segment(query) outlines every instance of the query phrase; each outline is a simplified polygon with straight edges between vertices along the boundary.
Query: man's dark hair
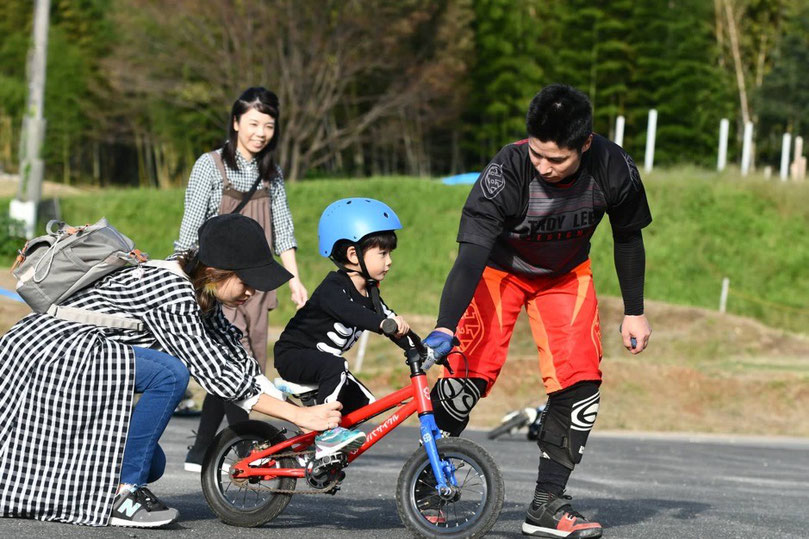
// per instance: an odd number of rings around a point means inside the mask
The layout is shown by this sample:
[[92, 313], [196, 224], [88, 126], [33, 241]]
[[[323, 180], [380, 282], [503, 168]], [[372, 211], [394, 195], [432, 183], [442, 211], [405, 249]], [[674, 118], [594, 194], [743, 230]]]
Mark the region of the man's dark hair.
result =
[[580, 91], [570, 86], [562, 84], [552, 84], [542, 89], [531, 101], [526, 118], [526, 127], [528, 135], [543, 142], [551, 141], [561, 148], [580, 150], [592, 132], [592, 106], [587, 96]]
[[[363, 256], [368, 249], [378, 247], [383, 250], [393, 251], [397, 246], [397, 237], [394, 231], [382, 231], [369, 234], [360, 239], [359, 244], [359, 256]], [[348, 240], [340, 240], [335, 243], [332, 252], [332, 258], [337, 262], [341, 264], [349, 263], [346, 254], [349, 247], [355, 244]]]

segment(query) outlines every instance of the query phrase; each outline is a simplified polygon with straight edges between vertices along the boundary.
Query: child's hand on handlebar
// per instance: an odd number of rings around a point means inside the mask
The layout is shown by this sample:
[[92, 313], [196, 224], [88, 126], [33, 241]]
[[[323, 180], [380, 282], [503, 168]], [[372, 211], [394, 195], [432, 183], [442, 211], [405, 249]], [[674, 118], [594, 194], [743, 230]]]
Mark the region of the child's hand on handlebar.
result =
[[[390, 319], [395, 322], [397, 326], [396, 332], [392, 335], [397, 338], [400, 338], [406, 335], [410, 330], [409, 324], [405, 321], [403, 317], [398, 315]], [[380, 324], [380, 328], [383, 328], [384, 321]], [[382, 333], [385, 333], [384, 328]]]

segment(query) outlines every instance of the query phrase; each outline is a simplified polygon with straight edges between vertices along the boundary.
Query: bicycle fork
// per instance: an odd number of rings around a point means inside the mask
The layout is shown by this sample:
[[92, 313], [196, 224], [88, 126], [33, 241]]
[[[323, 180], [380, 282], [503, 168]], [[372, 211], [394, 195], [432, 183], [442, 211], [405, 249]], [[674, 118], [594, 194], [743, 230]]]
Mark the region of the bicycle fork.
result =
[[455, 468], [450, 461], [441, 459], [437, 449], [436, 440], [442, 438], [442, 434], [435, 421], [429, 387], [423, 371], [411, 377], [416, 388], [415, 395], [419, 412], [420, 432], [421, 440], [428, 457], [436, 483], [436, 489], [442, 498], [454, 496], [458, 485], [455, 476]]

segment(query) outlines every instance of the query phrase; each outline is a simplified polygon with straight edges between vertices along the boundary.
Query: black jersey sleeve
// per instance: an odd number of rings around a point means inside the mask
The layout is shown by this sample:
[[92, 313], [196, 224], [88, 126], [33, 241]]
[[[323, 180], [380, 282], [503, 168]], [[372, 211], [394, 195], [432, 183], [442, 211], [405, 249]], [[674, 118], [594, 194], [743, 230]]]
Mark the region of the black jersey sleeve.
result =
[[499, 235], [503, 232], [506, 221], [520, 212], [524, 182], [521, 177], [523, 175], [524, 163], [518, 145], [511, 144], [505, 147], [497, 154], [480, 175], [474, 184], [463, 208], [457, 239], [459, 243], [466, 242], [490, 249]]
[[337, 282], [322, 283], [329, 286], [321, 286], [320, 306], [325, 312], [344, 325], [357, 327], [361, 329], [373, 331], [377, 333], [381, 333], [380, 325], [386, 317], [351, 300], [351, 299]]
[[642, 315], [644, 310], [645, 253], [642, 232], [638, 231], [618, 233], [613, 233], [614, 245], [614, 262], [624, 304], [624, 315]]
[[478, 245], [462, 242], [459, 246], [459, 253], [445, 283], [440, 302], [440, 308], [436, 327], [443, 327], [455, 331], [458, 323], [471, 301], [489, 257], [490, 250]]
[[614, 233], [629, 232], [639, 230], [650, 224], [652, 219], [644, 187], [641, 180], [639, 172], [632, 158], [621, 147], [608, 142], [610, 146], [608, 150], [608, 162], [606, 168], [607, 210], [612, 228]]

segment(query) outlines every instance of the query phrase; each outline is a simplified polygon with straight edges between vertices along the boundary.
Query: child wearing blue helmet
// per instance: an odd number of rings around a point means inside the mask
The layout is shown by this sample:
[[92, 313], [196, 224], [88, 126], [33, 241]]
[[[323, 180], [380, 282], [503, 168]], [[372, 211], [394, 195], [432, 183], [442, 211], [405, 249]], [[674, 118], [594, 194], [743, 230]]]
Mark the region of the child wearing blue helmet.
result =
[[[366, 198], [349, 198], [334, 202], [325, 209], [320, 219], [318, 229], [320, 254], [331, 259], [339, 269], [328, 274], [305, 304], [290, 321], [274, 347], [275, 368], [283, 378], [293, 383], [318, 385], [317, 404], [339, 401], [343, 406], [343, 413], [349, 413], [375, 400], [371, 392], [350, 373], [347, 362], [342, 356], [358, 339], [364, 330], [381, 333], [382, 322], [387, 318], [395, 319], [398, 330], [394, 340], [404, 348], [409, 326], [402, 317], [395, 314], [380, 297], [378, 283], [383, 280], [391, 266], [391, 253], [397, 246], [396, 230], [403, 228], [397, 216], [390, 207], [379, 201]], [[319, 452], [352, 451], [365, 443], [365, 433], [338, 427], [320, 434], [316, 440]]]

